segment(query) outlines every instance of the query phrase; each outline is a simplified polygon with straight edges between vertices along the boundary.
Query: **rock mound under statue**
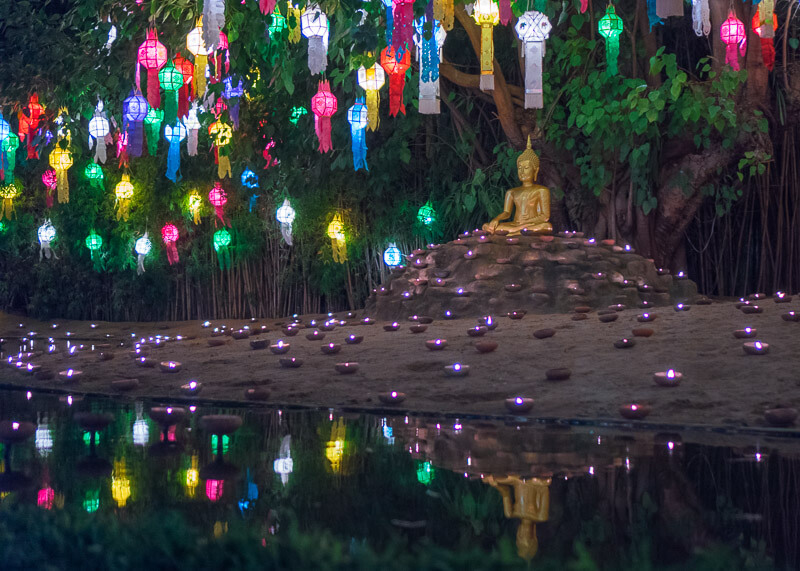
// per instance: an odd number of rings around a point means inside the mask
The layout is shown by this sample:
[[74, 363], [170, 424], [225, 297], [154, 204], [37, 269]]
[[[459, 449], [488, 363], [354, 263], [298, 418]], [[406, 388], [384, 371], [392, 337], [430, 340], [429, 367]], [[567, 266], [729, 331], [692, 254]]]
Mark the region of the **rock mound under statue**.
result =
[[387, 282], [373, 292], [366, 304], [366, 311], [380, 319], [393, 320], [415, 315], [424, 315], [436, 318], [453, 317], [467, 317], [491, 314], [500, 315], [512, 312], [547, 313], [569, 312], [581, 307], [604, 309], [610, 306], [642, 307], [692, 303], [698, 294], [696, 284], [682, 275], [676, 276], [657, 268], [651, 260], [613, 242], [587, 239], [580, 233], [563, 233], [556, 236], [499, 236], [477, 231], [444, 244], [431, 245], [408, 256], [408, 264], [393, 269]]

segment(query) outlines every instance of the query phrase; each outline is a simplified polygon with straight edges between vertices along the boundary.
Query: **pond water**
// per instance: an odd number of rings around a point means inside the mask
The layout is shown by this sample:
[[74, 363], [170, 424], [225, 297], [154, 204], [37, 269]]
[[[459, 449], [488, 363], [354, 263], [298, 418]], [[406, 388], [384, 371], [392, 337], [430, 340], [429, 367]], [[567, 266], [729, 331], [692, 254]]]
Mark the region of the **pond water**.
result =
[[[262, 407], [222, 408], [205, 404], [185, 408], [186, 417], [164, 431], [150, 416], [150, 409], [163, 403], [0, 390], [0, 419], [35, 423], [35, 432], [26, 442], [4, 447], [4, 461], [0, 469], [1, 510], [28, 503], [46, 509], [116, 514], [121, 518], [172, 511], [184, 512], [209, 538], [222, 536], [233, 525], [250, 527], [266, 542], [292, 525], [308, 532], [326, 530], [346, 543], [367, 544], [377, 550], [396, 540], [412, 545], [424, 541], [452, 551], [477, 546], [489, 552], [501, 549], [524, 561], [559, 563], [583, 557], [594, 560], [600, 568], [643, 568], [645, 560], [667, 565], [685, 565], [705, 549], [727, 548], [758, 568], [797, 568], [800, 525], [799, 466], [796, 441], [729, 435], [703, 434], [698, 444], [692, 435], [613, 431], [599, 427], [504, 423], [487, 420], [396, 416], [385, 417], [335, 411], [266, 409]], [[229, 436], [216, 437], [201, 427], [200, 417], [210, 414], [237, 415], [243, 425]], [[111, 413], [113, 421], [93, 437], [79, 426], [77, 412]]]

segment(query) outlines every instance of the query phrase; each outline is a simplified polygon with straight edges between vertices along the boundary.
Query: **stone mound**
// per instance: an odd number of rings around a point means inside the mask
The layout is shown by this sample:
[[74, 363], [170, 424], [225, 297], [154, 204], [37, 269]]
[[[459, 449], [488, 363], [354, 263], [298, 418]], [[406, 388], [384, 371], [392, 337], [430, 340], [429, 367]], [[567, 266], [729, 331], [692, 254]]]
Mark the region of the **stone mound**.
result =
[[601, 242], [585, 239], [581, 233], [563, 233], [557, 236], [519, 236], [511, 238], [476, 231], [445, 244], [431, 245], [408, 256], [408, 265], [393, 269], [386, 283], [372, 293], [366, 304], [367, 312], [381, 319], [392, 320], [414, 315], [427, 315], [437, 318], [447, 317], [448, 310], [454, 318], [523, 311], [534, 313], [572, 312], [577, 307], [608, 308], [660, 306], [678, 303], [692, 303], [697, 295], [697, 285], [683, 276], [674, 276], [655, 267], [653, 261], [606, 240]]

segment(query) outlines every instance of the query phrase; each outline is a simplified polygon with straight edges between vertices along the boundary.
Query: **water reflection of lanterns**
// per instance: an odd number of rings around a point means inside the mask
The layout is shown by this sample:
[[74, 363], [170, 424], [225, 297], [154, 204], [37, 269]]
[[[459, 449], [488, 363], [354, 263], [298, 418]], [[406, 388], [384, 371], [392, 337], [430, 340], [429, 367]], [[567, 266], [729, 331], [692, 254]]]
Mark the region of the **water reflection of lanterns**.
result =
[[50, 487], [38, 489], [37, 498], [37, 505], [43, 509], [52, 510], [55, 498], [55, 493], [54, 489]]
[[161, 433], [159, 442], [150, 447], [150, 453], [156, 455], [168, 455], [181, 451], [181, 446], [175, 435], [175, 426], [185, 418], [186, 414], [186, 409], [179, 407], [152, 407], [149, 412], [149, 416], [158, 424], [161, 429]]
[[112, 469], [111, 464], [105, 459], [98, 456], [96, 451], [97, 437], [97, 433], [107, 427], [113, 419], [113, 415], [106, 413], [76, 413], [73, 418], [82, 429], [90, 433], [89, 444], [89, 455], [78, 461], [76, 468], [81, 475], [88, 478], [103, 478], [108, 476]]
[[14, 444], [22, 443], [35, 434], [35, 427], [32, 422], [14, 421], [6, 420], [8, 421], [0, 421], [0, 440], [3, 444], [4, 452], [2, 466], [0, 470], [0, 490], [3, 494], [24, 489], [31, 485], [32, 481], [30, 478], [21, 472], [13, 471], [11, 460], [11, 451]]
[[46, 416], [37, 419], [37, 426], [35, 434], [35, 446], [39, 455], [43, 457], [47, 457], [53, 449], [53, 442], [52, 431], [48, 425]]
[[136, 419], [133, 425], [133, 441], [135, 445], [142, 446], [146, 446], [149, 441], [149, 427], [146, 420], [143, 417], [143, 403], [137, 402], [135, 405], [135, 409]]
[[186, 472], [186, 479], [187, 497], [194, 497], [197, 486], [199, 482], [199, 476], [198, 467], [199, 459], [197, 454], [193, 454], [191, 457], [191, 467]]
[[246, 471], [245, 490], [243, 497], [238, 501], [238, 506], [243, 516], [246, 511], [253, 507], [255, 500], [257, 500], [259, 495], [257, 486], [251, 477], [250, 470], [249, 467]]
[[339, 418], [334, 424], [331, 429], [331, 434], [330, 439], [326, 444], [326, 450], [325, 455], [331, 466], [331, 471], [335, 474], [340, 474], [342, 471], [342, 461], [344, 454], [346, 443], [346, 427], [343, 419]]
[[114, 467], [112, 473], [112, 496], [119, 507], [124, 507], [131, 494], [130, 480], [128, 479], [127, 474], [125, 459], [123, 458], [114, 462]]
[[551, 478], [521, 478], [517, 476], [509, 476], [498, 478], [487, 476], [484, 481], [499, 491], [502, 498], [504, 514], [506, 518], [520, 520], [516, 539], [519, 556], [528, 561], [534, 557], [538, 550], [538, 539], [536, 531], [536, 524], [546, 522], [549, 518], [549, 498]]
[[293, 471], [293, 462], [290, 449], [291, 445], [291, 435], [287, 435], [282, 438], [278, 458], [276, 458], [273, 464], [273, 468], [275, 473], [280, 475], [281, 481], [284, 486], [288, 484], [289, 476]]
[[100, 489], [92, 489], [86, 491], [82, 504], [83, 509], [88, 513], [94, 513], [99, 509], [100, 505]]
[[219, 500], [223, 496], [224, 490], [224, 480], [220, 480], [208, 479], [206, 482], [206, 496], [210, 501], [215, 502]]
[[434, 470], [431, 462], [427, 461], [418, 461], [417, 464], [416, 473], [418, 482], [424, 485], [430, 485], [433, 479], [434, 475]]
[[199, 422], [201, 428], [217, 437], [215, 459], [199, 471], [199, 477], [206, 482], [206, 495], [212, 501], [218, 501], [222, 496], [225, 481], [235, 479], [239, 473], [239, 468], [224, 461], [223, 456], [223, 437], [229, 436], [238, 430], [242, 424], [242, 418], [234, 415], [206, 415], [201, 418]]

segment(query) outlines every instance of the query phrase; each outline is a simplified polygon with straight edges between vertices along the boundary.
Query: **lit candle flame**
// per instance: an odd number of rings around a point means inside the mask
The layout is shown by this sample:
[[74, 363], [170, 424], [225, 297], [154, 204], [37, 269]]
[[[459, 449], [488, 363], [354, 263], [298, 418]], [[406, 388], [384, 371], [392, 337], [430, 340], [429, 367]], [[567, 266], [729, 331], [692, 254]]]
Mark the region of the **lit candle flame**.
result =
[[748, 334], [751, 332], [751, 328], [750, 327], [746, 327], [744, 331]]
[[461, 365], [458, 363], [457, 363], [453, 365], [453, 370], [456, 371], [460, 371], [461, 369]]
[[673, 369], [669, 369], [667, 372], [667, 378], [672, 379], [676, 378], [675, 377], [675, 372]]
[[754, 344], [755, 348], [760, 351], [763, 347], [761, 342], [760, 341], [756, 341]]
[[391, 393], [391, 397], [393, 398], [397, 398], [398, 394], [396, 391], [392, 391]]
[[197, 382], [193, 380], [194, 381], [190, 381], [189, 386], [190, 389], [192, 390], [196, 389], [197, 386]]
[[19, 422], [12, 422], [12, 428], [14, 431], [18, 430], [20, 425]]
[[516, 397], [515, 399], [515, 403], [516, 405], [520, 405], [523, 404], [523, 399], [520, 397]]
[[166, 410], [167, 414], [172, 414], [173, 410], [173, 408], [168, 406]]
[[638, 410], [638, 406], [636, 404], [632, 404], [634, 405], [630, 405], [632, 406], [630, 407], [632, 411], [634, 411]]

